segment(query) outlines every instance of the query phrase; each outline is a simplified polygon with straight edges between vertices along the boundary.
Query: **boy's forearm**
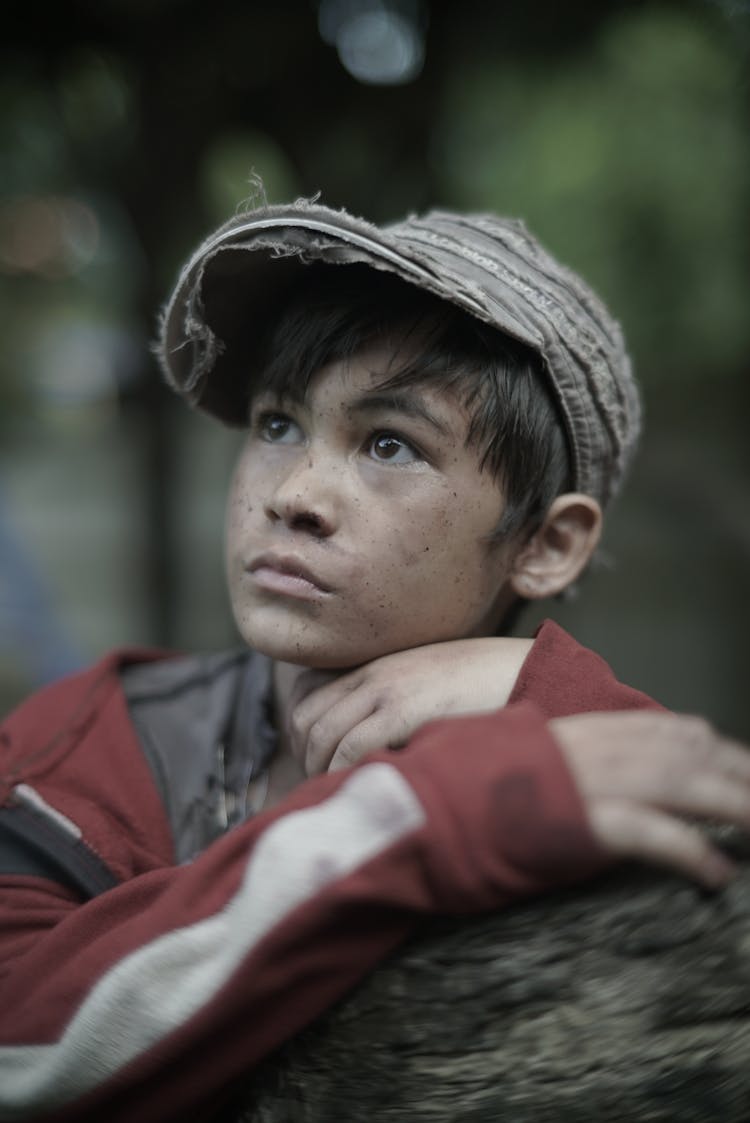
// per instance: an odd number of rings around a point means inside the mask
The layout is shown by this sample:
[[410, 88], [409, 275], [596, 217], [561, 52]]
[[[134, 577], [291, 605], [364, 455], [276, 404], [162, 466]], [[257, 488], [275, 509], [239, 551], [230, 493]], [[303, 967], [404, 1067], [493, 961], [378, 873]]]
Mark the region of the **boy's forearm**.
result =
[[596, 653], [579, 645], [562, 629], [548, 619], [540, 627], [534, 639], [487, 637], [450, 641], [397, 652], [332, 678], [306, 672], [285, 713], [290, 749], [307, 776], [350, 766], [378, 748], [401, 748], [427, 721], [464, 714], [492, 712], [511, 702], [530, 701], [551, 718], [589, 710], [663, 709], [646, 695], [617, 681], [609, 667]]
[[47, 883], [8, 879], [3, 894], [4, 966], [2, 1037], [0, 1052], [0, 1118], [151, 1120], [163, 1122], [215, 1108], [230, 1083], [337, 999], [410, 932], [421, 913], [483, 910], [586, 874], [602, 860], [586, 826], [577, 794], [555, 744], [532, 707], [516, 707], [502, 714], [437, 723], [422, 730], [404, 754], [378, 754], [351, 772], [325, 776], [303, 786], [275, 811], [233, 830], [187, 867], [152, 870], [80, 907]]
[[401, 748], [428, 721], [465, 714], [493, 712], [507, 703], [532, 642], [526, 639], [483, 637], [438, 643], [398, 651], [320, 683], [320, 677], [306, 672], [290, 698], [285, 713], [285, 725], [292, 754], [308, 776], [351, 766], [373, 751], [384, 748]]

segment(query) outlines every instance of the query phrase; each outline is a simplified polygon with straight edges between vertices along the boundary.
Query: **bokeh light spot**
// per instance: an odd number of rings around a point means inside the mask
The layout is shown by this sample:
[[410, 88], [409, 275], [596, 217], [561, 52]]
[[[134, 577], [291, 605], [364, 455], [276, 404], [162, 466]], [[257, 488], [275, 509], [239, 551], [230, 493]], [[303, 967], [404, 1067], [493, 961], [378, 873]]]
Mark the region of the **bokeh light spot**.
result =
[[336, 46], [341, 63], [352, 76], [364, 84], [381, 85], [397, 85], [409, 83], [418, 77], [424, 65], [425, 47], [419, 4], [413, 3], [387, 3], [382, 0], [322, 0], [319, 9], [319, 31], [324, 40]]
[[0, 207], [0, 270], [9, 274], [35, 274], [44, 278], [54, 279], [75, 275], [93, 260], [98, 250], [100, 239], [99, 220], [90, 206], [75, 198], [51, 195], [47, 196], [21, 196], [5, 201]]

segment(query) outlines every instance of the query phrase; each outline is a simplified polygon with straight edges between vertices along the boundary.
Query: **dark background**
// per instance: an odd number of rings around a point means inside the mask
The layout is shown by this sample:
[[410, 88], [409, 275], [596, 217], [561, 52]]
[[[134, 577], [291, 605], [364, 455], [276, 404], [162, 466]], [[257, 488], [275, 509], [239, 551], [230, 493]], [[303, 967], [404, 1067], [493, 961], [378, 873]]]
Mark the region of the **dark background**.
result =
[[183, 258], [208, 231], [254, 195], [251, 173], [260, 175], [272, 203], [312, 194], [378, 221], [434, 205], [495, 210], [522, 217], [539, 237], [601, 292], [625, 327], [644, 395], [646, 424], [640, 457], [610, 518], [603, 556], [574, 601], [548, 605], [524, 622], [527, 631], [541, 614], [554, 616], [607, 657], [619, 675], [676, 708], [704, 713], [729, 732], [750, 738], [747, 694], [750, 532], [748, 413], [750, 349], [748, 60], [750, 49], [750, 5], [746, 2], [506, 3], [334, 0], [317, 3], [160, 0], [101, 0], [52, 6], [42, 16], [30, 5], [5, 5], [0, 86], [1, 159], [0, 274], [0, 705], [4, 710], [33, 687], [85, 663], [113, 646], [219, 647], [237, 642], [224, 593], [221, 548], [223, 496], [238, 438], [183, 409], [161, 385], [150, 351], [160, 309]]

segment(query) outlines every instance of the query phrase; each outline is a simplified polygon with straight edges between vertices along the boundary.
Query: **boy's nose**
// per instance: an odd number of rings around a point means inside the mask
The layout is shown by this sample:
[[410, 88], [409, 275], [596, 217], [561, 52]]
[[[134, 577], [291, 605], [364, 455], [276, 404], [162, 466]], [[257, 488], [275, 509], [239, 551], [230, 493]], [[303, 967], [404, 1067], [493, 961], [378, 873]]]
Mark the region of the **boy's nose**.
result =
[[323, 460], [316, 461], [308, 452], [300, 462], [277, 483], [265, 504], [266, 515], [273, 522], [281, 521], [291, 529], [306, 531], [316, 537], [327, 537], [334, 533], [338, 523], [339, 495], [341, 484], [337, 470], [329, 463]]

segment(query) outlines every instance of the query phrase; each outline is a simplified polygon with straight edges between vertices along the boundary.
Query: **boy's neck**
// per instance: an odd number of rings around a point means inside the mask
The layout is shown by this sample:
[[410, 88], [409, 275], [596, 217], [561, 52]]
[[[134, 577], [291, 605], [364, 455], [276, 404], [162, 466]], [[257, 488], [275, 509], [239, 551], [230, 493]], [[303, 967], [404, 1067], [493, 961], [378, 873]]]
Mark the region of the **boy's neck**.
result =
[[306, 667], [274, 660], [272, 674], [273, 718], [278, 737], [278, 749], [270, 763], [268, 790], [264, 803], [265, 808], [273, 806], [296, 786], [307, 778], [306, 772], [292, 752], [289, 730], [289, 721], [293, 707], [313, 689], [334, 677], [331, 673], [312, 670]]
[[307, 672], [307, 668], [283, 662], [274, 659], [272, 668], [273, 714], [274, 723], [278, 738], [279, 752], [290, 752], [289, 735], [289, 720], [293, 704], [293, 698], [296, 686], [301, 675]]

